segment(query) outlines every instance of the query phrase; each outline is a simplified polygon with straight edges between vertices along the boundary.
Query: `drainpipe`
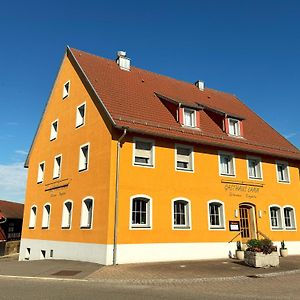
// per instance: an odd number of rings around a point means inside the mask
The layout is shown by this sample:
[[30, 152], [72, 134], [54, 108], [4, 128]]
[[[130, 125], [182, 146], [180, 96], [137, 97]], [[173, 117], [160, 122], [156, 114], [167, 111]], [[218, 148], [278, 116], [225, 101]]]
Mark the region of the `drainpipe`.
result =
[[119, 191], [119, 177], [120, 161], [120, 157], [121, 145], [122, 141], [125, 136], [127, 132], [127, 128], [123, 128], [123, 133], [119, 139], [118, 138], [117, 147], [117, 152], [116, 171], [116, 177], [115, 196], [115, 204], [114, 223], [114, 234], [113, 253], [113, 265], [116, 265], [117, 257], [117, 237], [118, 217], [118, 211]]

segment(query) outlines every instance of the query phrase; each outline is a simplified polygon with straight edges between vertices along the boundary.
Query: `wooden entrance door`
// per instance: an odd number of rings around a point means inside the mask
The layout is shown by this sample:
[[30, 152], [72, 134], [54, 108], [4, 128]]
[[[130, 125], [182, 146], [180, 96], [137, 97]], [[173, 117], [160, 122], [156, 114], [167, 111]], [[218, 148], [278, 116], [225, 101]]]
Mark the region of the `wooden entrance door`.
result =
[[249, 206], [243, 205], [242, 204], [239, 208], [240, 218], [240, 226], [242, 243], [246, 243], [249, 240], [255, 238], [255, 232], [254, 225], [253, 214], [252, 209], [254, 208]]

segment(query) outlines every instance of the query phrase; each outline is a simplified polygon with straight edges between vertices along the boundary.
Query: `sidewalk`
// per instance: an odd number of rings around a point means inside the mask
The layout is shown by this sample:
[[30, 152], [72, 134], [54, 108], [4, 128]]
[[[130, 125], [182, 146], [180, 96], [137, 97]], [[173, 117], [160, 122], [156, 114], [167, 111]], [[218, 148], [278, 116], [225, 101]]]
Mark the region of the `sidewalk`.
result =
[[283, 276], [289, 273], [300, 273], [300, 256], [289, 256], [285, 258], [280, 258], [280, 266], [276, 268], [253, 268], [246, 265], [242, 262], [234, 259], [207, 260], [153, 263], [129, 264], [113, 266], [104, 266], [97, 264], [84, 262], [61, 260], [18, 261], [18, 256], [13, 256], [0, 258], [0, 277], [7, 276], [46, 278], [75, 279], [112, 282], [117, 281], [125, 282], [150, 281], [163, 281], [167, 280], [182, 281], [224, 279], [228, 279], [237, 277], [254, 278], [262, 276]]
[[245, 277], [268, 276], [283, 275], [288, 273], [299, 272], [300, 274], [300, 256], [289, 256], [285, 258], [280, 258], [280, 267], [265, 268], [255, 268], [247, 266], [242, 262], [235, 259], [202, 260], [198, 261], [165, 262], [161, 263], [125, 264], [127, 265], [108, 266], [104, 266], [87, 277], [91, 280], [111, 281], [116, 280], [126, 281], [149, 280], [178, 280], [207, 279], [220, 278], [218, 279], [237, 277]]

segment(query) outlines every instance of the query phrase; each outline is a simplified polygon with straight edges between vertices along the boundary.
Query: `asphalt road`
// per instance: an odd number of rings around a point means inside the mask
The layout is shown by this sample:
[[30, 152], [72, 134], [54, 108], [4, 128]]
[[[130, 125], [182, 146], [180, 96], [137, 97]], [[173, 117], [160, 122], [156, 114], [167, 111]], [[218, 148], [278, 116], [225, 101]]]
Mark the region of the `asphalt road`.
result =
[[128, 283], [116, 281], [115, 283], [109, 283], [93, 281], [73, 281], [30, 279], [4, 278], [0, 278], [0, 299], [6, 300], [49, 299], [57, 300], [62, 299], [66, 300], [71, 299], [111, 299], [109, 300], [145, 299], [229, 299], [300, 299], [300, 273], [290, 274], [289, 275], [259, 278], [252, 278], [224, 279], [201, 281], [192, 283], [186, 282], [181, 283], [169, 281], [158, 282], [154, 284], [142, 285], [137, 282], [133, 283]]

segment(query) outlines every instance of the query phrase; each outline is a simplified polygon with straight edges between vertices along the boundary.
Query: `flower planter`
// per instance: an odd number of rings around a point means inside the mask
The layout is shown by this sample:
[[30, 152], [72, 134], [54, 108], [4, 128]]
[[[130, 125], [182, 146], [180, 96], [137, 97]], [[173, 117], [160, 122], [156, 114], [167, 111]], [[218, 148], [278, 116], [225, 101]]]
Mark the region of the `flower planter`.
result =
[[288, 249], [284, 248], [286, 249], [280, 248], [280, 256], [283, 257], [287, 257], [288, 255]]
[[244, 260], [247, 265], [259, 268], [260, 267], [274, 267], [279, 266], [279, 256], [277, 252], [273, 252], [270, 254], [265, 254], [261, 252], [259, 252], [245, 251], [245, 255]]
[[236, 250], [236, 258], [239, 260], [244, 260], [244, 251], [242, 250]]

